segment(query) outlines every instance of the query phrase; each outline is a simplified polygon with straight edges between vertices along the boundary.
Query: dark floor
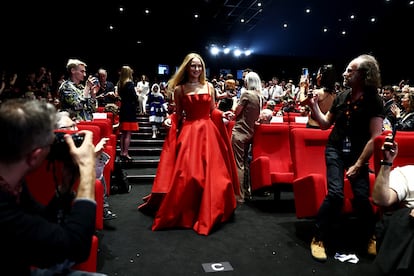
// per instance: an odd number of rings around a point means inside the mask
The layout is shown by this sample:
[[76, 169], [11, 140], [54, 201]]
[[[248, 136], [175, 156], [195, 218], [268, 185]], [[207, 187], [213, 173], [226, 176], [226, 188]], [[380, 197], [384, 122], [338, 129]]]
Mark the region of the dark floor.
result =
[[358, 264], [344, 263], [334, 259], [331, 252], [327, 262], [321, 263], [312, 259], [309, 248], [309, 241], [311, 237], [312, 220], [299, 220], [295, 217], [292, 193], [288, 191], [281, 194], [281, 203], [277, 204], [272, 197], [254, 197], [253, 200], [238, 207], [233, 220], [225, 224], [208, 236], [201, 236], [192, 230], [177, 230], [151, 231], [152, 218], [137, 210], [138, 204], [142, 203], [141, 198], [149, 193], [151, 189], [151, 184], [134, 184], [130, 193], [111, 195], [110, 200], [113, 211], [118, 215], [117, 219], [105, 223], [106, 227], [100, 234], [100, 247], [98, 265], [98, 271], [110, 275], [206, 275], [207, 271], [212, 268], [212, 263], [218, 263], [217, 268], [224, 268], [230, 271], [214, 271], [221, 275], [327, 275], [331, 276], [350, 275], [354, 276], [365, 275], [364, 271], [373, 260], [364, 254], [357, 254], [360, 260]]

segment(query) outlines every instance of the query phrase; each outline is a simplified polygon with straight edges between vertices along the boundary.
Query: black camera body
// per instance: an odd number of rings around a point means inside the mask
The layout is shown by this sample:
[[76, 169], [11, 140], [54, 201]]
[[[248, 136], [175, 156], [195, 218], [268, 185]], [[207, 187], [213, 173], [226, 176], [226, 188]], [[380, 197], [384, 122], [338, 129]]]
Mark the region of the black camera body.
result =
[[[55, 132], [55, 139], [52, 145], [51, 146], [50, 151], [48, 156], [48, 160], [53, 161], [57, 160], [60, 161], [66, 161], [71, 160], [71, 157], [69, 151], [69, 147], [66, 142], [64, 138], [65, 134], [68, 134], [64, 132]], [[74, 142], [77, 147], [78, 147], [83, 143], [84, 137], [84, 136], [77, 133], [72, 133], [71, 135]]]

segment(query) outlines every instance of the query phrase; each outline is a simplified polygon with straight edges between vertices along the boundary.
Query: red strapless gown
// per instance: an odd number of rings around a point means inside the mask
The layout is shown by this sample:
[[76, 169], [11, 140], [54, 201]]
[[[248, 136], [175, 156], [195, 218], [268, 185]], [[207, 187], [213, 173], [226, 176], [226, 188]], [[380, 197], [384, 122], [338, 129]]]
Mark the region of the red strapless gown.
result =
[[222, 121], [221, 111], [215, 109], [210, 115], [210, 106], [211, 98], [210, 94], [198, 94], [194, 95], [186, 95], [183, 100], [183, 108], [186, 114], [186, 118], [178, 135], [177, 136], [175, 117], [173, 116], [173, 124], [165, 140], [151, 194], [143, 198], [145, 202], [137, 208], [143, 212], [155, 214], [152, 230], [156, 230], [172, 228], [192, 228], [201, 235], [208, 235], [216, 224], [222, 223], [230, 219], [237, 205], [235, 196], [239, 194], [239, 183], [234, 158], [227, 131]]

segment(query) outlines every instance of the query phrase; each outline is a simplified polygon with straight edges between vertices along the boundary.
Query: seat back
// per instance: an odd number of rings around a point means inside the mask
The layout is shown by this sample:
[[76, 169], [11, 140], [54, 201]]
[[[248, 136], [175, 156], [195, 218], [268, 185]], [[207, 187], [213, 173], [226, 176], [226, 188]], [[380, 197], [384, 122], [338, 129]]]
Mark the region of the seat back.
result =
[[[39, 167], [27, 175], [25, 179], [30, 192], [36, 201], [43, 205], [47, 205], [56, 193], [57, 184], [61, 183], [63, 163], [62, 160], [51, 160], [45, 159]], [[95, 184], [96, 215], [96, 230], [103, 230], [103, 196], [104, 191], [103, 186], [100, 180], [96, 179]], [[56, 130], [56, 132], [62, 132], [72, 134], [78, 131], [60, 130]], [[76, 190], [79, 183], [79, 181], [75, 181], [73, 189]]]
[[117, 137], [115, 133], [114, 135], [112, 128], [112, 124], [109, 119], [95, 119], [91, 121], [80, 121], [78, 124], [78, 128], [82, 128], [82, 125], [94, 125], [99, 127], [100, 129], [100, 137], [105, 137], [109, 138], [109, 139], [106, 146], [106, 152], [110, 155], [111, 159], [110, 163], [110, 171], [113, 171], [116, 154], [116, 147]]
[[[56, 187], [53, 168], [49, 161], [45, 160], [40, 167], [28, 174], [25, 179], [29, 190], [34, 199], [41, 204], [46, 206], [54, 196], [56, 192]], [[95, 190], [96, 212], [96, 217], [95, 226], [97, 230], [103, 230], [103, 196], [104, 190], [101, 182], [97, 178], [95, 181]], [[55, 162], [55, 170], [57, 181], [60, 181], [61, 177], [61, 170], [62, 166], [61, 162]], [[77, 188], [78, 182], [74, 183], [74, 190], [78, 189]]]
[[294, 176], [293, 187], [295, 206], [295, 210], [297, 218], [304, 218], [315, 217], [327, 193], [326, 169], [325, 156], [325, 149], [330, 131], [317, 129], [296, 127], [291, 129], [291, 149], [293, 169]]
[[252, 159], [254, 160], [259, 157], [264, 156], [269, 157], [270, 161], [269, 163], [271, 172], [292, 172], [292, 161], [290, 151], [290, 143], [289, 124], [262, 124], [257, 126], [253, 137], [252, 148]]
[[291, 151], [293, 168], [294, 178], [299, 178], [310, 174], [317, 173], [326, 176], [325, 153], [325, 149], [329, 134], [330, 134], [330, 130], [324, 130], [309, 128], [300, 128], [291, 128]]
[[[398, 153], [395, 159], [394, 159], [392, 168], [396, 167], [410, 164], [414, 164], [414, 131], [397, 131], [395, 138], [395, 140], [398, 144]], [[387, 133], [386, 132], [381, 135], [377, 136], [374, 140], [374, 154], [373, 152], [374, 160], [374, 167], [375, 175], [379, 174], [380, 166], [380, 162], [383, 158], [382, 151], [381, 149], [385, 139]]]
[[93, 136], [93, 142], [95, 146], [100, 141], [101, 137], [101, 132], [100, 127], [96, 125], [78, 124], [77, 126], [79, 130], [88, 130], [92, 132]]

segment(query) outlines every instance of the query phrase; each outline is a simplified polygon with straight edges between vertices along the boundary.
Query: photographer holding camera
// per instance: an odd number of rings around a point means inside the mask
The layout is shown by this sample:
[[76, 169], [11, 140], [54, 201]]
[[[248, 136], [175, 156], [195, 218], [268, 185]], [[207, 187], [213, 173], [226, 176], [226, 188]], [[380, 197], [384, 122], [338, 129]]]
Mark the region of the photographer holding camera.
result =
[[[70, 269], [73, 264], [85, 261], [90, 253], [92, 238], [95, 232], [96, 203], [94, 198], [95, 180], [95, 148], [92, 141], [92, 133], [88, 131], [78, 132], [84, 136], [82, 143], [78, 148], [70, 135], [65, 135], [64, 139], [68, 147], [72, 161], [72, 165], [67, 171], [72, 171], [75, 166], [79, 179], [79, 184], [75, 194], [71, 189], [75, 175], [67, 174], [67, 180], [57, 187], [56, 195], [47, 206], [41, 205], [34, 200], [29, 191], [25, 181], [26, 175], [38, 168], [49, 154], [51, 145], [55, 142], [54, 128], [55, 124], [56, 111], [53, 105], [36, 100], [10, 99], [0, 105], [0, 127], [2, 131], [0, 138], [0, 238], [1, 249], [0, 258], [1, 275], [39, 275], [44, 272], [44, 267], [52, 276], [56, 267]], [[80, 272], [84, 275], [99, 275]], [[72, 271], [69, 275], [76, 275], [77, 272]], [[64, 219], [59, 220], [63, 211]]]

